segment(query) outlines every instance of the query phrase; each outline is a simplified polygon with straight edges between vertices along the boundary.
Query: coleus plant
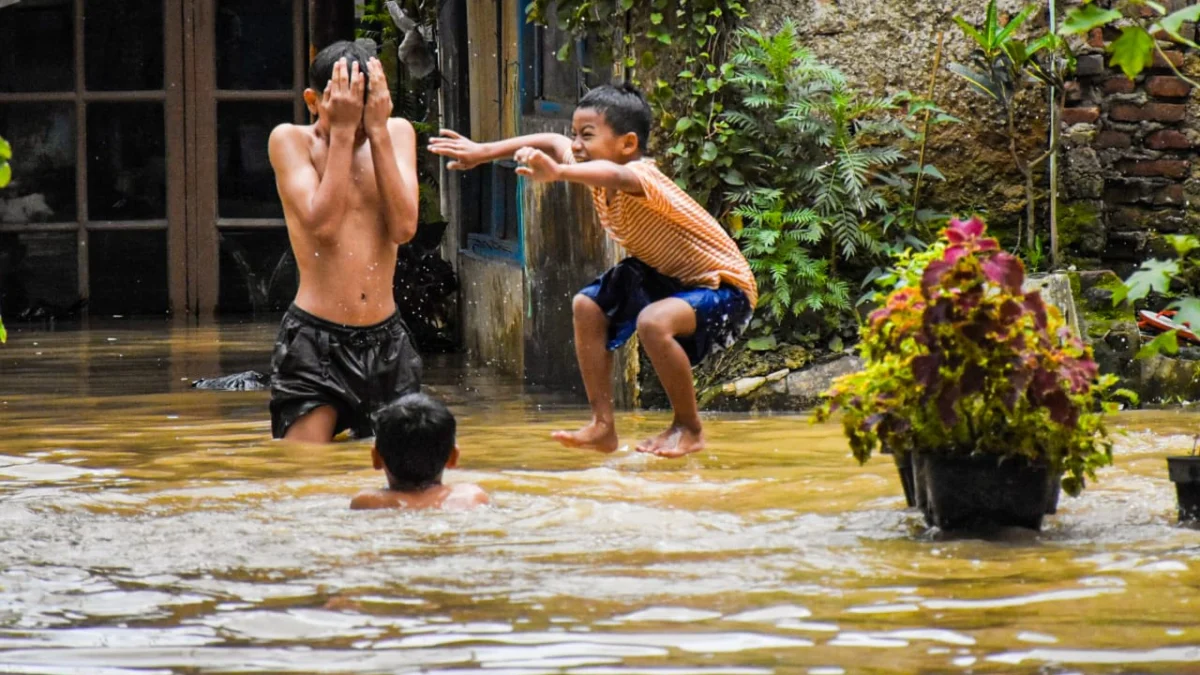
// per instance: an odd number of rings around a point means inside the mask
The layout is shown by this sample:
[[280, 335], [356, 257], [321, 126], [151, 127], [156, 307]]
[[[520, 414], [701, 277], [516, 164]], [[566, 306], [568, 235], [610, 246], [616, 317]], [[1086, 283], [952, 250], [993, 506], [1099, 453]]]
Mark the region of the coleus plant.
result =
[[1104, 400], [1116, 376], [1100, 376], [1090, 349], [1067, 328], [1058, 309], [1046, 305], [1038, 291], [1023, 292], [1024, 268], [1019, 259], [1002, 250], [995, 239], [984, 236], [985, 226], [978, 218], [954, 220], [944, 232], [942, 254], [926, 264], [917, 282], [898, 287], [866, 321], [860, 344], [865, 369], [836, 379], [815, 417], [822, 422], [839, 410], [855, 458], [864, 463], [880, 445], [900, 455], [916, 451], [962, 456], [984, 453], [1046, 462], [1053, 471], [1064, 473], [1063, 489], [1074, 496], [1082, 488], [1084, 477], [1112, 462], [1112, 446], [1103, 423], [1104, 414], [1116, 409], [1115, 403]]

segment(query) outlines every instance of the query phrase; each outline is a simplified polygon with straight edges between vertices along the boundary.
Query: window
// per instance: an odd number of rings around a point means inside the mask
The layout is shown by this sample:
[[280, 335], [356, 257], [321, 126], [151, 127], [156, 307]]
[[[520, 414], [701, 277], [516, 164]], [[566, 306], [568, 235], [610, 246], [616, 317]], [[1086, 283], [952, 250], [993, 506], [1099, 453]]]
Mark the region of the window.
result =
[[[590, 40], [572, 40], [572, 36], [553, 23], [549, 26], [531, 25], [525, 23], [522, 37], [522, 59], [524, 63], [522, 91], [524, 114], [542, 117], [560, 117], [569, 119], [579, 98], [600, 79], [588, 67], [591, 61], [589, 54]], [[570, 57], [564, 60], [559, 60], [559, 53], [570, 43]], [[547, 11], [547, 16], [556, 16], [556, 10], [552, 5]]]

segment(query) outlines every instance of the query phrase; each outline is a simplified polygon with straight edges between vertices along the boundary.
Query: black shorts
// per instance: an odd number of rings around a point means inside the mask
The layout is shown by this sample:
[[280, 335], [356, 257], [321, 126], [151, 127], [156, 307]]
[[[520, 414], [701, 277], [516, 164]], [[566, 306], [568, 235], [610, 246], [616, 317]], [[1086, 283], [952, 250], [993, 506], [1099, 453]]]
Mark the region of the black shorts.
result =
[[293, 305], [288, 310], [281, 323], [272, 359], [271, 398], [272, 435], [281, 439], [293, 423], [316, 408], [327, 405], [337, 410], [336, 434], [349, 428], [360, 438], [373, 436], [372, 415], [380, 408], [400, 396], [419, 391], [423, 364], [398, 313], [376, 325], [359, 327], [337, 324], [318, 318]]

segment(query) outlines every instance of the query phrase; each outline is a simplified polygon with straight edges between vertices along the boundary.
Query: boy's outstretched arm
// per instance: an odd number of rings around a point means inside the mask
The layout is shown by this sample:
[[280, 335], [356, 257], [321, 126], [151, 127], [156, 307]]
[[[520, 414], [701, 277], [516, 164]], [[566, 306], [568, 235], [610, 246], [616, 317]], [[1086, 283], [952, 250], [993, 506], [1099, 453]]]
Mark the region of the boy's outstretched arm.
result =
[[457, 170], [468, 170], [486, 162], [510, 158], [521, 148], [534, 147], [555, 158], [561, 158], [571, 151], [572, 140], [560, 134], [550, 133], [533, 134], [487, 143], [477, 143], [451, 130], [442, 129], [439, 136], [430, 139], [429, 150], [434, 153], [451, 159], [446, 168]]
[[368, 62], [370, 81], [369, 96], [364, 113], [364, 125], [369, 141], [377, 187], [381, 198], [381, 205], [390, 240], [397, 245], [404, 245], [416, 235], [419, 198], [416, 171], [416, 134], [411, 124], [407, 120], [391, 118], [392, 102], [382, 64], [374, 57]]
[[309, 137], [300, 128], [290, 124], [283, 124], [274, 129], [269, 139], [269, 158], [275, 173], [278, 191], [285, 210], [295, 218], [319, 240], [331, 237], [340, 226], [347, 208], [346, 196], [352, 179], [350, 173], [354, 139], [363, 108], [363, 77], [355, 63], [351, 73], [343, 59], [335, 64], [333, 74], [318, 105], [319, 113], [330, 121], [330, 134], [327, 164], [323, 176], [318, 173], [311, 158]]
[[518, 174], [543, 182], [562, 180], [581, 184], [596, 188], [604, 188], [640, 196], [644, 194], [644, 190], [636, 174], [625, 166], [606, 160], [594, 160], [573, 164], [560, 164], [541, 150], [531, 147], [519, 149], [513, 157], [521, 165], [515, 170]]

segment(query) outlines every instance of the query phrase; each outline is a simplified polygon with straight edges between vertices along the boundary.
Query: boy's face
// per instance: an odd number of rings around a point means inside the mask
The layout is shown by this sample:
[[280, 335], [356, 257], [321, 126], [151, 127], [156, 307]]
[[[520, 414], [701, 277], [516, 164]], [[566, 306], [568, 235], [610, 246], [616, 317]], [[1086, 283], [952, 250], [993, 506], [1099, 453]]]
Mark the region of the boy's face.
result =
[[606, 160], [622, 164], [635, 159], [639, 153], [637, 134], [632, 132], [618, 135], [608, 123], [603, 114], [592, 108], [577, 108], [574, 113], [572, 126], [574, 136], [572, 151], [576, 162], [582, 162], [592, 160]]

